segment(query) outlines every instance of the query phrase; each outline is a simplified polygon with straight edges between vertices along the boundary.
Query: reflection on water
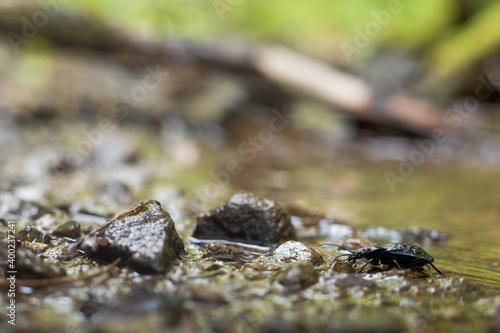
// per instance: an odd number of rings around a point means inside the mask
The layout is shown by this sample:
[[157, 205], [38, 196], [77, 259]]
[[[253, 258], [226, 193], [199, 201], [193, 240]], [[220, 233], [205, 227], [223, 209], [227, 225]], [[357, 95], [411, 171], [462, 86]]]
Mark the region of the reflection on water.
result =
[[426, 165], [419, 169], [393, 192], [388, 186], [384, 177], [386, 170], [394, 169], [395, 164], [356, 164], [336, 163], [329, 164], [305, 163], [289, 171], [291, 182], [287, 189], [278, 190], [271, 186], [265, 189], [265, 177], [259, 177], [259, 172], [251, 182], [245, 182], [249, 189], [261, 194], [278, 198], [283, 202], [292, 202], [296, 200], [305, 200], [315, 209], [336, 218], [343, 220], [359, 229], [374, 227], [398, 228], [416, 226], [439, 230], [449, 237], [444, 242], [425, 245], [426, 249], [436, 260], [447, 276], [464, 277], [489, 287], [500, 288], [500, 194], [498, 187], [500, 183], [500, 170], [481, 170], [457, 166], [435, 167]]

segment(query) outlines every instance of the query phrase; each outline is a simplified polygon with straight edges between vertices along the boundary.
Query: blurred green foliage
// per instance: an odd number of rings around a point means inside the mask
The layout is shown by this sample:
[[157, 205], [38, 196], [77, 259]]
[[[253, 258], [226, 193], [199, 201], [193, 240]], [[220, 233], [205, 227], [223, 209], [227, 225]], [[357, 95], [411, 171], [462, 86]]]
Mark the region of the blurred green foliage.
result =
[[88, 17], [103, 21], [136, 37], [157, 38], [182, 38], [203, 40], [230, 39], [253, 43], [276, 43], [289, 46], [320, 57], [349, 63], [353, 59], [362, 59], [370, 56], [382, 47], [393, 47], [413, 50], [426, 57], [430, 72], [445, 79], [455, 73], [464, 72], [474, 64], [500, 48], [500, 26], [496, 21], [500, 14], [500, 0], [456, 0], [363, 0], [351, 1], [341, 0], [291, 1], [279, 0], [150, 0], [140, 1], [98, 0], [74, 0], [70, 2], [59, 0], [23, 0], [42, 7], [44, 2], [68, 2], [64, 6]]
[[456, 31], [435, 46], [429, 53], [429, 57], [430, 61], [438, 75], [443, 77], [452, 76], [454, 72], [460, 71], [476, 61], [500, 48], [500, 25], [497, 23], [500, 16], [500, 1], [492, 1], [482, 8], [465, 24], [456, 28]]
[[305, 50], [328, 50], [329, 45], [336, 46], [342, 41], [351, 42], [356, 35], [356, 28], [363, 30], [369, 22], [376, 21], [374, 12], [387, 11], [390, 3], [399, 4], [402, 8], [401, 13], [391, 16], [388, 24], [381, 27], [380, 31], [371, 38], [370, 45], [364, 52], [368, 52], [379, 44], [397, 45], [409, 48], [418, 47], [430, 42], [445, 30], [456, 18], [454, 0], [423, 0], [419, 1], [403, 0], [360, 0], [356, 1], [334, 0], [299, 1], [292, 2], [283, 0], [266, 1], [262, 0], [215, 0], [210, 1], [194, 0], [152, 0], [139, 2], [112, 0], [73, 0], [69, 6], [83, 12], [90, 12], [112, 24], [141, 34], [202, 39], [225, 38], [242, 38], [249, 40], [281, 42]]

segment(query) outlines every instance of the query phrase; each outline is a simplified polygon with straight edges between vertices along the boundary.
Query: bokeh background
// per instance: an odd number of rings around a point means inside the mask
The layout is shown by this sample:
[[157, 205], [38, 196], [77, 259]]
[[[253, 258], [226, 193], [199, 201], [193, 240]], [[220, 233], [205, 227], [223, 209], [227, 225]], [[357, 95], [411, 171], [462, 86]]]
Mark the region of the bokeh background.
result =
[[[297, 195], [301, 200], [320, 192], [318, 200], [331, 200], [322, 191], [344, 198], [361, 176], [381, 184], [360, 187], [394, 196], [395, 189], [406, 192], [430, 169], [438, 173], [443, 169], [476, 168], [472, 175], [490, 180], [500, 161], [498, 137], [498, 48], [500, 37], [495, 18], [500, 9], [498, 1], [318, 1], [306, 3], [247, 1], [150, 1], [132, 4], [115, 1], [53, 1], [39, 3], [32, 1], [5, 1], [1, 6], [1, 61], [2, 170], [6, 186], [15, 179], [24, 184], [40, 184], [42, 176], [64, 175], [56, 187], [50, 177], [43, 189], [24, 192], [28, 199], [46, 201], [71, 199], [62, 189], [78, 173], [90, 182], [104, 169], [122, 168], [125, 161], [137, 163], [152, 158], [180, 172], [162, 172], [166, 168], [150, 166], [151, 170], [117, 180], [132, 188], [130, 200], [152, 195], [146, 185], [157, 181], [145, 174], [160, 173], [165, 183], [192, 193], [215, 180], [209, 174], [223, 171], [229, 161], [245, 164], [207, 199], [232, 192], [225, 185], [265, 192], [275, 185], [277, 197], [308, 188], [313, 193]], [[273, 109], [293, 115], [293, 121], [263, 145], [248, 141], [269, 125]], [[324, 179], [339, 173], [355, 173], [365, 167], [356, 175], [318, 187], [313, 179]], [[286, 63], [288, 55], [304, 58], [300, 65]], [[309, 165], [311, 169], [299, 177], [291, 175], [294, 169], [305, 170]], [[268, 69], [279, 63], [284, 64], [281, 74]], [[435, 140], [442, 131], [447, 132], [443, 140]], [[266, 49], [276, 60], [264, 58]], [[327, 72], [333, 77], [315, 77]], [[352, 90], [341, 88], [354, 84]], [[92, 191], [82, 197], [93, 197]], [[146, 87], [150, 74], [153, 80]]]
[[500, 84], [500, 1], [438, 0], [406, 1], [359, 0], [275, 1], [224, 0], [160, 1], [77, 0], [3, 1], [0, 7], [0, 211], [4, 216], [28, 202], [46, 206], [67, 206], [101, 216], [111, 216], [143, 200], [156, 199], [170, 212], [182, 235], [190, 234], [195, 216], [219, 204], [238, 191], [250, 191], [307, 214], [328, 216], [356, 227], [397, 228], [415, 226], [436, 229], [448, 235], [447, 243], [432, 249], [441, 269], [452, 275], [462, 276], [499, 290], [500, 223], [500, 119], [498, 91]]

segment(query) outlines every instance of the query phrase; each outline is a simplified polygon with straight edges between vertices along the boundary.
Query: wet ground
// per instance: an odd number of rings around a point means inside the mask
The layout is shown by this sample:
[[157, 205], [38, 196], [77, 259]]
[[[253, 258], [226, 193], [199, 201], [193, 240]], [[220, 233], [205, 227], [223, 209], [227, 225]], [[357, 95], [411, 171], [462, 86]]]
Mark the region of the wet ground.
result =
[[[107, 134], [86, 153], [81, 143], [90, 141], [81, 134], [82, 129], [69, 126], [6, 127], [3, 132], [12, 144], [2, 148], [0, 215], [7, 221], [14, 221], [16, 231], [22, 231], [29, 225], [48, 235], [70, 218], [79, 222], [83, 236], [144, 200], [156, 199], [170, 215], [187, 251], [165, 274], [140, 274], [127, 267], [98, 261], [84, 256], [73, 260], [60, 260], [72, 240], [49, 243], [49, 248], [35, 248], [42, 242], [31, 239], [23, 246], [45, 254], [44, 265], [65, 270], [66, 281], [53, 271], [40, 273], [45, 286], [18, 286], [16, 294], [16, 326], [9, 325], [6, 315], [0, 320], [2, 331], [83, 332], [105, 332], [167, 329], [174, 332], [214, 332], [393, 331], [422, 332], [455, 331], [471, 332], [499, 330], [500, 302], [500, 192], [498, 188], [499, 170], [474, 168], [467, 164], [444, 162], [437, 157], [421, 165], [391, 189], [386, 177], [387, 172], [398, 174], [398, 162], [367, 161], [359, 158], [327, 158], [299, 149], [294, 150], [282, 142], [272, 142], [252, 160], [240, 163], [241, 169], [226, 177], [228, 161], [240, 158], [233, 144], [215, 148], [188, 137], [172, 137], [168, 131], [149, 132], [139, 128], [114, 130]], [[196, 226], [196, 217], [225, 202], [234, 192], [248, 191], [277, 202], [288, 212], [297, 231], [297, 243], [288, 244], [289, 250], [262, 256], [267, 250], [236, 247], [220, 251], [194, 244], [190, 238]], [[447, 277], [442, 278], [428, 266], [423, 270], [370, 270], [357, 276], [351, 267], [332, 259], [340, 254], [335, 247], [317, 247], [322, 242], [342, 243], [349, 238], [385, 242], [404, 241], [420, 245], [436, 259], [434, 263]], [[324, 260], [308, 256], [311, 246]], [[0, 306], [5, 309], [9, 300], [4, 291]], [[1, 225], [3, 235], [7, 234], [10, 224]], [[427, 228], [413, 234], [408, 227]], [[68, 153], [83, 152], [68, 159]], [[71, 282], [67, 277], [83, 277]], [[280, 153], [288, 147], [289, 154]]]

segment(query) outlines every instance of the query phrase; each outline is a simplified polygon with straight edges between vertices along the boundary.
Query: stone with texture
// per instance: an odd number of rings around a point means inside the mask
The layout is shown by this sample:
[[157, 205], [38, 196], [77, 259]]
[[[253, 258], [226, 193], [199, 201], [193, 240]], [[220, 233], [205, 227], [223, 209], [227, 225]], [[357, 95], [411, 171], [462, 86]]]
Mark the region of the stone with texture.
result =
[[265, 254], [254, 260], [254, 263], [259, 263], [263, 265], [280, 265], [293, 263], [301, 261], [307, 261], [311, 262], [314, 266], [318, 266], [325, 263], [322, 256], [315, 250], [307, 246], [300, 242], [294, 241], [289, 241], [282, 244], [276, 249]]
[[227, 204], [218, 207], [206, 214], [198, 218], [196, 228], [193, 234], [194, 238], [201, 239], [224, 240], [268, 247], [296, 237], [296, 233], [289, 217], [280, 206], [273, 201], [257, 197], [249, 193], [240, 193], [233, 196]]
[[184, 245], [175, 228], [175, 224], [168, 213], [162, 209], [160, 203], [154, 200], [141, 203], [132, 209], [120, 215], [95, 231], [86, 236], [80, 247], [88, 252], [90, 257], [106, 261], [112, 261], [119, 257], [122, 258], [122, 263], [141, 273], [156, 273], [165, 272], [184, 250]]

